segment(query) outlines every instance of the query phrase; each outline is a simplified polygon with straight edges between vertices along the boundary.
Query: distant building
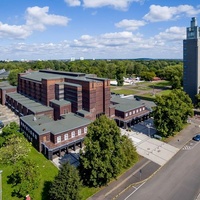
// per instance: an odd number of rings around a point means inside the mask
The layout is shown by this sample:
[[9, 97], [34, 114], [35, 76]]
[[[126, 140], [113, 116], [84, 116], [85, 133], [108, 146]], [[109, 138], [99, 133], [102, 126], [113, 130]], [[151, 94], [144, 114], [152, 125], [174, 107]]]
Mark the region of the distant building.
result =
[[200, 87], [200, 29], [197, 24], [197, 20], [194, 16], [191, 20], [191, 25], [187, 29], [186, 39], [183, 42], [183, 62], [184, 66], [183, 83], [183, 88], [185, 92], [189, 95], [193, 102], [194, 104], [195, 100], [195, 95], [199, 93]]
[[0, 87], [0, 99], [1, 103], [6, 105], [20, 116], [20, 130], [24, 133], [25, 137], [29, 140], [38, 151], [43, 153], [48, 159], [52, 159], [55, 154], [60, 156], [62, 152], [68, 152], [68, 148], [73, 147], [74, 149], [78, 146], [82, 147], [82, 145], [84, 138], [87, 133], [87, 128], [90, 123], [103, 114], [113, 119], [117, 122], [118, 126], [126, 128], [132, 125], [148, 118], [151, 111], [143, 102], [137, 101], [132, 97], [131, 99], [126, 99], [116, 95], [111, 96], [110, 89], [110, 80], [105, 78], [99, 78], [93, 75], [89, 74], [68, 72], [51, 70], [41, 70], [37, 71], [27, 71], [27, 73], [22, 73], [18, 75], [18, 84], [17, 88], [5, 86]]

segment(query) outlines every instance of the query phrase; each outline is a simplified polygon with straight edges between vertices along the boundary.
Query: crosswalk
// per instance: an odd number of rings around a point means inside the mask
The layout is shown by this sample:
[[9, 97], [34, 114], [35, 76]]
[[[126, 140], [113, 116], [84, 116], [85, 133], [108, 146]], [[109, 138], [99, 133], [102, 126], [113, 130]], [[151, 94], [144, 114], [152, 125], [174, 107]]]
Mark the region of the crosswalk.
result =
[[194, 141], [190, 140], [192, 141], [190, 141], [181, 149], [184, 150], [189, 150], [193, 149], [197, 144], [198, 146], [198, 142]]

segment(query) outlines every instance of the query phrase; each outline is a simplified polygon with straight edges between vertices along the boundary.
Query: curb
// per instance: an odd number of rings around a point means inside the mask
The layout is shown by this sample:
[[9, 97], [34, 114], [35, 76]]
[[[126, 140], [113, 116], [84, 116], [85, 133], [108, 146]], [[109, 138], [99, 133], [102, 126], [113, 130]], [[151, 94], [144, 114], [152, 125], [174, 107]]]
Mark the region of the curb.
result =
[[[170, 160], [168, 160], [165, 164], [161, 166], [147, 178], [141, 181], [133, 183], [128, 186], [117, 195], [111, 200], [114, 200], [127, 190], [131, 187], [135, 185], [141, 184], [147, 181], [151, 178], [161, 169], [163, 168], [161, 167], [164, 167], [176, 154], [182, 150], [182, 148], [192, 139], [189, 139], [189, 140], [185, 142], [179, 150], [172, 156]], [[167, 144], [169, 144], [168, 142]], [[200, 194], [199, 195], [200, 197]]]

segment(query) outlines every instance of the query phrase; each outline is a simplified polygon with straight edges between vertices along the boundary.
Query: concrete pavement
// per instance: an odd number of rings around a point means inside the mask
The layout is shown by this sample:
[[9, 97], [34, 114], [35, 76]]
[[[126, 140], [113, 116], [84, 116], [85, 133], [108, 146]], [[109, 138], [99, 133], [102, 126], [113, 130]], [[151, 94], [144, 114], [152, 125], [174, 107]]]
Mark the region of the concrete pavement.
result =
[[[100, 191], [88, 199], [91, 200], [107, 200], [116, 199], [127, 189], [132, 186], [140, 184], [153, 176], [160, 168], [162, 166], [168, 162], [179, 150], [183, 149], [187, 150], [187, 147], [190, 146], [191, 140], [194, 135], [200, 132], [200, 119], [191, 118], [191, 123], [183, 130], [178, 134], [172, 138], [170, 140], [167, 144], [158, 140], [153, 139], [142, 133], [137, 132], [133, 131], [130, 132], [122, 129], [122, 134], [125, 134], [132, 139], [133, 143], [134, 143], [139, 154], [143, 156], [139, 162], [132, 168], [116, 180], [112, 182], [105, 187]], [[200, 200], [200, 194], [197, 199]], [[191, 147], [192, 149], [192, 144]]]

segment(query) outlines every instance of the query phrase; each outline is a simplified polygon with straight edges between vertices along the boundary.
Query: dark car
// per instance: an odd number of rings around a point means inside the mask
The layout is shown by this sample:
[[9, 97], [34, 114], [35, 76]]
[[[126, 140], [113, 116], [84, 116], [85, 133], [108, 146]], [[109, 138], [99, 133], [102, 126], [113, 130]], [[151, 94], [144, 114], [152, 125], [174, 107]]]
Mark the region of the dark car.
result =
[[194, 139], [192, 140], [199, 141], [200, 141], [200, 134], [198, 134], [192, 138]]
[[4, 126], [3, 122], [1, 120], [0, 122], [0, 128], [1, 130]]

